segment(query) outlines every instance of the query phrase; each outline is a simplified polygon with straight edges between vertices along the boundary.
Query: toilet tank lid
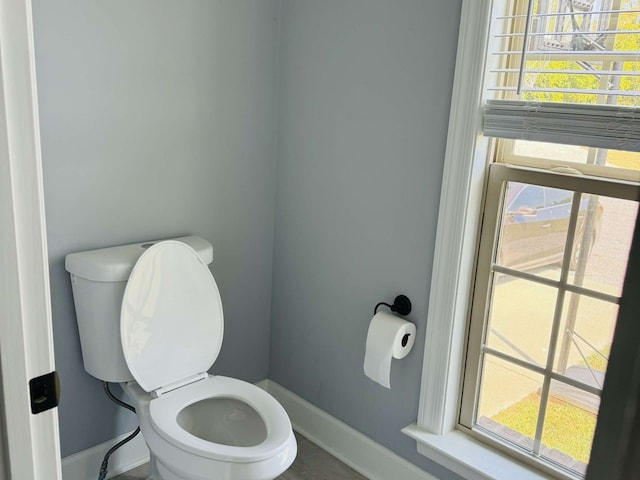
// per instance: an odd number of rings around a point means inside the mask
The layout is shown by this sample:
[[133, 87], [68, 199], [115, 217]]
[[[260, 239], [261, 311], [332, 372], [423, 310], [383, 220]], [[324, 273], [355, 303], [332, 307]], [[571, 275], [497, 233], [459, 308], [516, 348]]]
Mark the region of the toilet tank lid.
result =
[[[143, 252], [150, 246], [162, 240], [155, 240], [146, 242], [72, 253], [67, 255], [65, 259], [65, 269], [72, 274], [82, 278], [94, 281], [107, 282], [127, 281], [133, 267]], [[206, 264], [210, 264], [213, 259], [213, 249], [211, 244], [206, 240], [198, 236], [186, 236], [172, 239], [186, 244], [194, 249]]]

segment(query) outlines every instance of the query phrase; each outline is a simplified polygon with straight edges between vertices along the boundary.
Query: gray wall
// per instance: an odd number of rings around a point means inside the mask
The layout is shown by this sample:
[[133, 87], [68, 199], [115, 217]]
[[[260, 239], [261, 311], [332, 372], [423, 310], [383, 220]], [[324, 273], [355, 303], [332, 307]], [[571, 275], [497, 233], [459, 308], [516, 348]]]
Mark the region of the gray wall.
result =
[[[429, 287], [461, 5], [461, 1], [390, 0], [283, 0], [281, 22], [280, 110], [274, 270], [270, 378], [421, 467], [442, 478], [457, 477], [416, 453], [415, 442], [402, 434], [400, 429], [416, 420]], [[390, 391], [367, 379], [362, 372], [367, 327], [377, 301], [392, 301], [397, 293], [406, 293], [415, 305], [410, 317], [418, 326], [418, 339], [412, 353], [405, 360], [393, 362]]]
[[[223, 349], [213, 371], [253, 381], [269, 377], [442, 479], [456, 477], [416, 453], [414, 443], [399, 430], [415, 420], [427, 305], [461, 0], [442, 2], [419, 0], [210, 0], [204, 1], [128, 0], [34, 0], [34, 16], [56, 360], [63, 385], [60, 413], [63, 457], [87, 448], [132, 428], [134, 420], [108, 403], [97, 380], [84, 373], [68, 276], [62, 263], [68, 252], [185, 234], [198, 234], [212, 241], [216, 253], [213, 268], [225, 304], [226, 329]], [[390, 392], [364, 377], [362, 370], [366, 332], [374, 304], [403, 292], [412, 298], [419, 337], [413, 353], [393, 366]], [[276, 237], [274, 246], [274, 208], [277, 203]]]
[[255, 382], [266, 377], [268, 367], [273, 238], [277, 101], [278, 0], [208, 0], [181, 2], [169, 0], [34, 0], [36, 54], [56, 361], [62, 384], [60, 423], [63, 457], [92, 446], [134, 427], [129, 412], [120, 413], [106, 398], [98, 381], [84, 373], [68, 274], [64, 271], [64, 255], [75, 251], [186, 234], [198, 234], [214, 243], [213, 268], [225, 306], [226, 328], [222, 351], [213, 371]]
[[5, 402], [4, 398], [2, 378], [2, 369], [0, 364], [0, 480], [4, 480], [9, 478], [8, 464], [7, 451], [6, 453], [8, 442], [6, 432], [6, 418], [4, 406]]

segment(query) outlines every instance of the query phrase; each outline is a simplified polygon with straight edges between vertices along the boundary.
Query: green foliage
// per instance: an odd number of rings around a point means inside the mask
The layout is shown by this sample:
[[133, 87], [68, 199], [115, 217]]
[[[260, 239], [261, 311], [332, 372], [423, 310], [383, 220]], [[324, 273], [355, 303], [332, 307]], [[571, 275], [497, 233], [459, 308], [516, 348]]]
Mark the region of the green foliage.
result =
[[[609, 78], [609, 84], [601, 85], [601, 77], [596, 73], [591, 75], [564, 73], [573, 70], [584, 70], [584, 66], [574, 61], [568, 60], [572, 54], [568, 50], [566, 60], [538, 60], [526, 62], [526, 69], [533, 72], [525, 74], [524, 83], [526, 88], [545, 90], [577, 90], [581, 91], [614, 89], [633, 93], [640, 91], [640, 77], [630, 75], [621, 77], [619, 86], [611, 84], [613, 77]], [[637, 52], [636, 61], [627, 61], [623, 63], [591, 62], [592, 66], [599, 70], [620, 70], [637, 73], [640, 69], [640, 33], [620, 33], [615, 36], [613, 51]], [[584, 93], [575, 93], [559, 91], [535, 91], [523, 93], [523, 99], [533, 101], [571, 103], [585, 103], [594, 104], [602, 101], [596, 94]], [[618, 19], [617, 30], [640, 31], [640, 8], [628, 1], [623, 3], [622, 8], [634, 8], [632, 12], [621, 14]], [[638, 100], [631, 96], [619, 95], [616, 102], [619, 105], [637, 106]], [[554, 72], [535, 73], [542, 70]]]
[[[550, 61], [546, 62], [538, 61], [533, 62], [527, 62], [527, 69], [532, 70], [552, 70], [559, 73], [529, 73], [525, 81], [525, 85], [530, 85], [534, 88], [543, 89], [597, 90], [599, 87], [599, 80], [597, 76], [593, 75], [578, 75], [563, 72], [570, 70], [579, 70], [582, 68], [576, 62], [568, 61]], [[533, 100], [547, 102], [578, 103], [597, 103], [597, 95], [593, 94], [572, 93], [566, 92], [546, 92], [526, 92], [523, 96], [525, 100]]]
[[[569, 403], [550, 397], [546, 415], [542, 438], [542, 443], [549, 448], [558, 450], [584, 463], [588, 463], [596, 424], [597, 416]], [[536, 429], [541, 398], [538, 394], [533, 393], [496, 414], [492, 419], [505, 426], [529, 438], [534, 438]], [[595, 352], [587, 357], [587, 363], [595, 370], [606, 371], [607, 362], [602, 356], [609, 357], [611, 345], [607, 345], [600, 353]]]
[[602, 372], [606, 372], [608, 361], [607, 359], [609, 358], [611, 345], [607, 345], [600, 353], [595, 352], [590, 355], [586, 357], [587, 363], [592, 369], [597, 370]]
[[[624, 34], [617, 35], [614, 50], [623, 51], [633, 51], [638, 52], [638, 59], [640, 60], [640, 34]], [[640, 30], [640, 11], [632, 14], [630, 13], [621, 15], [619, 21], [618, 28], [622, 30], [633, 31]], [[621, 80], [620, 90], [629, 91], [640, 91], [640, 77], [630, 76], [624, 76]], [[640, 62], [625, 62], [623, 71], [636, 72], [640, 69]], [[627, 105], [634, 105], [637, 103], [632, 97], [624, 97], [618, 99], [618, 104]]]

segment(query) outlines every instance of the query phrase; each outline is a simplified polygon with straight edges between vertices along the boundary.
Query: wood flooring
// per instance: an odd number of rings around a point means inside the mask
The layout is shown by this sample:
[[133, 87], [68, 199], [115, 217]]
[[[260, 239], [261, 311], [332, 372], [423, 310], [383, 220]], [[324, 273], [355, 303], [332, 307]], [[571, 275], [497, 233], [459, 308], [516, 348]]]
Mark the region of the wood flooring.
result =
[[[279, 476], [277, 480], [366, 480], [366, 478], [302, 436], [296, 433], [296, 438], [298, 445], [298, 453], [296, 459], [293, 464], [286, 472]], [[148, 473], [148, 463], [116, 477], [112, 480], [146, 480]]]

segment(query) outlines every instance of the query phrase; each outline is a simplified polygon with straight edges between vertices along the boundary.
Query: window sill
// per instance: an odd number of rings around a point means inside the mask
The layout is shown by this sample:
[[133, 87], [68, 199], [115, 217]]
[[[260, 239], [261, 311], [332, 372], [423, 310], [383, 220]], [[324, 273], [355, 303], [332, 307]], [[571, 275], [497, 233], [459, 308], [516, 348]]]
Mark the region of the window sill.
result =
[[459, 431], [452, 431], [443, 435], [432, 434], [412, 423], [401, 431], [416, 441], [418, 452], [468, 480], [547, 480], [551, 478], [542, 473], [515, 460]]

